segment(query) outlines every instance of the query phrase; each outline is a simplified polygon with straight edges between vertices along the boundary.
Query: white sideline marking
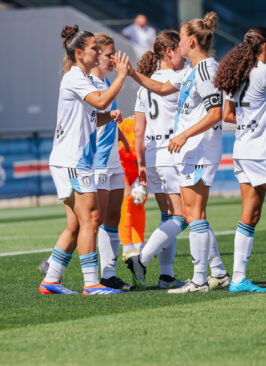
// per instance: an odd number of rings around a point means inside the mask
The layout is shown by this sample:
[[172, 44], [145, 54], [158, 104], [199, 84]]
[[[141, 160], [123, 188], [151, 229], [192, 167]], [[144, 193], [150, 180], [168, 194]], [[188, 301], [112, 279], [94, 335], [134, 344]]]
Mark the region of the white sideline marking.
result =
[[[23, 251], [4, 253], [0, 253], [0, 257], [10, 256], [19, 255], [29, 254], [40, 253], [49, 252], [53, 251], [53, 248], [48, 248], [44, 249], [34, 250], [27, 251]], [[227, 230], [229, 231], [216, 232], [214, 233], [216, 237], [217, 236], [221, 236], [233, 234], [235, 233], [235, 230]], [[40, 238], [40, 236], [30, 236], [26, 237], [8, 237], [6, 240], [17, 238], [17, 239], [26, 238]], [[58, 237], [55, 235], [46, 235], [41, 237], [42, 238], [48, 237], [46, 238], [54, 237]], [[188, 239], [189, 237], [189, 235], [183, 235], [185, 236], [180, 236], [180, 239]], [[148, 232], [150, 233], [146, 233], [146, 235], [150, 236], [152, 233]], [[262, 231], [259, 229], [255, 231]], [[3, 237], [0, 239], [0, 240], [4, 238]]]
[[44, 249], [35, 250], [25, 251], [12, 252], [6, 253], [0, 253], [0, 257], [11, 256], [18, 255], [31, 254], [47, 252], [52, 252], [53, 250], [53, 248], [48, 248]]
[[29, 239], [47, 239], [56, 238], [60, 235], [41, 235], [43, 236], [38, 235], [34, 235], [32, 236], [4, 236], [0, 237], [0, 241], [3, 240], [12, 240]]

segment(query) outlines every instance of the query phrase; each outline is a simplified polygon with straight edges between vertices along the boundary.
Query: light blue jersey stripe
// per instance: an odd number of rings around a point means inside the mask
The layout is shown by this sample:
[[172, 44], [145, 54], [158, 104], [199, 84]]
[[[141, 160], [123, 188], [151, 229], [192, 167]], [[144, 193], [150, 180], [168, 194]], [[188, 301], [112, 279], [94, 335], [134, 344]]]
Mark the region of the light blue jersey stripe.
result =
[[[97, 169], [101, 169], [106, 167], [115, 141], [117, 128], [117, 124], [113, 121], [112, 121], [108, 123], [107, 123], [105, 127], [104, 131], [97, 143], [97, 152], [95, 162], [95, 168]], [[117, 109], [116, 100], [114, 100], [111, 107], [111, 111]], [[111, 85], [110, 81], [107, 79], [105, 79], [106, 82], [109, 88], [110, 84]]]
[[187, 99], [191, 89], [193, 87], [195, 79], [195, 75], [197, 68], [194, 68], [193, 70], [188, 77], [182, 87], [180, 93], [179, 101], [178, 105], [178, 109], [175, 120], [175, 132], [177, 132], [180, 113], [186, 100]]
[[83, 152], [83, 154], [76, 167], [76, 168], [85, 169], [91, 168], [93, 164], [94, 156], [96, 152], [96, 138], [97, 134], [96, 130], [90, 135], [90, 140], [89, 142], [86, 146]]

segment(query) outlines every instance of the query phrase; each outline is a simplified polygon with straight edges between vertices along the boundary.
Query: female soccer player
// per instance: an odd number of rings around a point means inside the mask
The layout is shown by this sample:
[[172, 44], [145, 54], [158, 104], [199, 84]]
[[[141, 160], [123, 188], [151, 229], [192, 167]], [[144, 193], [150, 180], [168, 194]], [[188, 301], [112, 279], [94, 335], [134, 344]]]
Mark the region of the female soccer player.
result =
[[244, 41], [233, 49], [222, 59], [215, 78], [215, 86], [227, 93], [224, 110], [223, 119], [228, 122], [237, 123], [236, 136], [233, 153], [235, 175], [240, 184], [242, 203], [242, 213], [236, 231], [234, 243], [234, 264], [232, 281], [229, 288], [229, 292], [265, 292], [266, 288], [262, 288], [253, 284], [251, 280], [246, 280], [246, 266], [251, 254], [253, 243], [255, 227], [259, 221], [266, 190], [266, 27], [251, 28], [245, 35]]
[[98, 213], [96, 191], [94, 182], [93, 161], [96, 150], [96, 124], [100, 126], [112, 120], [122, 122], [121, 112], [116, 110], [97, 115], [96, 109], [104, 110], [115, 98], [119, 92], [126, 77], [128, 61], [125, 55], [121, 58], [120, 54], [115, 57], [117, 77], [111, 86], [102, 93], [93, 85], [90, 76], [91, 69], [98, 63], [98, 47], [94, 35], [86, 31], [79, 31], [78, 26], [71, 27], [65, 26], [62, 31], [62, 37], [66, 39], [63, 44], [66, 52], [65, 61], [65, 73], [60, 85], [57, 120], [57, 124], [52, 151], [50, 157], [50, 170], [57, 190], [58, 198], [64, 202], [67, 219], [67, 227], [58, 239], [51, 258], [48, 272], [39, 289], [42, 294], [70, 294], [77, 293], [67, 289], [61, 285], [59, 281], [71, 258], [77, 244], [84, 280], [83, 295], [120, 293], [121, 291], [111, 289], [100, 284], [98, 280], [98, 262], [95, 244], [98, 222]]
[[[161, 229], [161, 225], [169, 219], [167, 233], [173, 237], [172, 244], [166, 248], [160, 247], [160, 253], [156, 250], [158, 257], [160, 268], [160, 276], [158, 284], [158, 288], [181, 287], [185, 283], [175, 279], [173, 268], [173, 263], [175, 258], [176, 246], [176, 230], [180, 228], [180, 222], [182, 222], [182, 229], [185, 229], [187, 225], [182, 215], [182, 211], [180, 195], [180, 186], [178, 170], [175, 164], [174, 155], [170, 154], [168, 150], [168, 145], [170, 140], [174, 135], [175, 116], [177, 108], [178, 92], [168, 96], [160, 96], [149, 91], [141, 86], [137, 94], [137, 99], [135, 108], [136, 132], [136, 148], [138, 159], [139, 172], [141, 183], [148, 186], [148, 192], [154, 194], [161, 212], [161, 221], [158, 229], [154, 232], [149, 240], [149, 244], [142, 252], [142, 263], [146, 263], [155, 255], [154, 251], [157, 243], [160, 242], [164, 233]], [[178, 47], [180, 39], [178, 31], [168, 30], [160, 33], [157, 37], [154, 44], [154, 52], [150, 51], [146, 52], [138, 63], [137, 71], [153, 79], [162, 82], [166, 82], [175, 76], [175, 71], [184, 69], [185, 59], [180, 55], [180, 51]]]
[[[178, 289], [169, 290], [169, 293], [200, 292], [209, 291], [209, 288], [229, 286], [230, 279], [223, 266], [219, 253], [215, 237], [206, 218], [206, 209], [210, 186], [212, 185], [221, 156], [221, 133], [222, 101], [221, 94], [213, 84], [213, 78], [218, 65], [214, 58], [207, 56], [218, 20], [216, 13], [212, 12], [205, 15], [204, 19], [194, 19], [187, 22], [181, 27], [179, 48], [182, 56], [187, 58], [191, 61], [192, 67], [186, 67], [183, 77], [179, 75], [165, 83], [160, 83], [136, 72], [129, 65], [129, 72], [134, 79], [150, 90], [163, 96], [173, 93], [180, 89], [179, 101], [175, 124], [177, 136], [172, 139], [169, 145], [169, 152], [178, 152], [178, 166], [180, 173], [181, 199], [184, 217], [190, 228], [190, 250], [194, 267], [194, 275], [192, 280], [188, 280], [185, 286]], [[138, 282], [143, 282], [146, 263], [142, 263], [142, 252], [139, 257], [132, 257], [127, 261]], [[209, 286], [207, 280], [207, 271], [208, 257], [212, 273]], [[168, 233], [166, 229], [163, 247], [169, 246]], [[182, 222], [178, 231], [182, 231]]]
[[[124, 194], [124, 172], [120, 160], [118, 140], [121, 139], [125, 142], [124, 136], [114, 120], [105, 125], [97, 128], [97, 149], [95, 161], [95, 183], [96, 183], [101, 225], [98, 234], [98, 244], [100, 257], [101, 271], [101, 284], [116, 289], [127, 291], [132, 290], [133, 286], [126, 283], [116, 276], [115, 269], [118, 255], [119, 245], [118, 224], [119, 226], [121, 207]], [[111, 35], [103, 33], [96, 33], [95, 35], [99, 51], [99, 64], [91, 70], [91, 76], [93, 83], [99, 91], [104, 92], [110, 86], [110, 82], [105, 77], [106, 73], [113, 71], [113, 63], [111, 57], [115, 52], [114, 40]], [[110, 104], [104, 112], [116, 109], [116, 103], [114, 100], [111, 106]]]

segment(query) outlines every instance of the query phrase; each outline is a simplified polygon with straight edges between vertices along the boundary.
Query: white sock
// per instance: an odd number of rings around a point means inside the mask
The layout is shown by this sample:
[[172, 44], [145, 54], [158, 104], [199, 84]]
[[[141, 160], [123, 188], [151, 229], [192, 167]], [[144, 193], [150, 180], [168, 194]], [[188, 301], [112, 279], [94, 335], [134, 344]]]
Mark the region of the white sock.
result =
[[210, 248], [208, 260], [211, 271], [211, 276], [214, 277], [222, 277], [226, 275], [226, 271], [223, 264], [219, 251], [216, 238], [214, 233], [210, 225], [209, 226], [210, 247]]
[[120, 242], [118, 232], [118, 228], [113, 228], [101, 225], [98, 235], [98, 245], [100, 257], [101, 271], [101, 277], [107, 279], [115, 275], [115, 270], [119, 248]]
[[190, 250], [192, 258], [192, 262], [194, 265], [194, 273], [192, 281], [196, 284], [201, 286], [207, 282], [207, 273], [208, 259], [210, 244], [208, 225], [208, 220], [197, 220], [189, 224], [190, 228], [190, 232], [189, 236], [190, 242]]
[[186, 222], [183, 217], [177, 216], [171, 216], [167, 221], [160, 224], [158, 228], [153, 232], [151, 236], [147, 242], [140, 255], [140, 260], [145, 267], [153, 257], [161, 252], [164, 248], [168, 248], [171, 244], [172, 245], [174, 240], [176, 240], [177, 235], [184, 230], [187, 226]]
[[52, 253], [49, 258], [47, 260], [48, 263], [50, 264], [52, 256]]
[[252, 251], [254, 236], [253, 238], [255, 227], [244, 224], [239, 221], [235, 236], [234, 245], [234, 261], [232, 281], [235, 283], [239, 283], [246, 278], [246, 266]]
[[175, 278], [173, 270], [173, 265], [175, 258], [176, 249], [177, 243], [176, 238], [173, 243], [167, 248], [163, 250], [159, 255], [158, 253], [158, 257], [160, 269], [160, 275], [167, 275]]
[[128, 253], [126, 252], [130, 251], [134, 249], [134, 245], [132, 244], [124, 244], [123, 243], [122, 248], [123, 253]]
[[135, 249], [139, 251], [140, 251], [144, 248], [145, 244], [145, 242], [141, 242], [139, 243], [135, 243], [133, 244], [134, 248]]
[[87, 286], [93, 286], [99, 283], [98, 276], [98, 256], [96, 251], [91, 253], [90, 253], [80, 256], [80, 262], [84, 279], [84, 285]]
[[62, 275], [66, 269], [67, 266], [72, 257], [72, 255], [59, 248], [56, 245], [51, 256], [50, 257], [49, 268], [44, 280], [46, 282], [59, 282]]

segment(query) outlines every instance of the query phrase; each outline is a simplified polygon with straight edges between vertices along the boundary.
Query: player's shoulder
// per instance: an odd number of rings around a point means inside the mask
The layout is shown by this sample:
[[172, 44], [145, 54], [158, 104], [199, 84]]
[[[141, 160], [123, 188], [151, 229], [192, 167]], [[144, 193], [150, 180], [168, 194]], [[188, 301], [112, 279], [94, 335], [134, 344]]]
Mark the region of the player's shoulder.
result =
[[213, 57], [209, 57], [200, 61], [197, 65], [196, 76], [198, 80], [202, 82], [210, 80], [211, 81], [212, 81], [216, 72], [218, 67], [218, 63]]
[[79, 81], [85, 81], [91, 84], [92, 84], [92, 82], [90, 76], [84, 72], [78, 67], [76, 66], [72, 66], [70, 70], [64, 74], [63, 78], [62, 79], [61, 85], [69, 84], [73, 83], [74, 84]]
[[257, 65], [252, 68], [251, 73], [250, 72], [251, 77], [256, 78], [260, 80], [264, 80], [265, 82], [266, 70], [266, 64], [260, 61], [258, 61]]
[[175, 75], [175, 71], [171, 69], [166, 69], [160, 70], [162, 69], [158, 70], [157, 70], [152, 74], [151, 79], [158, 81], [165, 82], [166, 82], [171, 79]]
[[138, 89], [137, 94], [137, 98], [139, 99], [143, 99], [146, 94], [147, 90], [147, 89], [142, 86]]

